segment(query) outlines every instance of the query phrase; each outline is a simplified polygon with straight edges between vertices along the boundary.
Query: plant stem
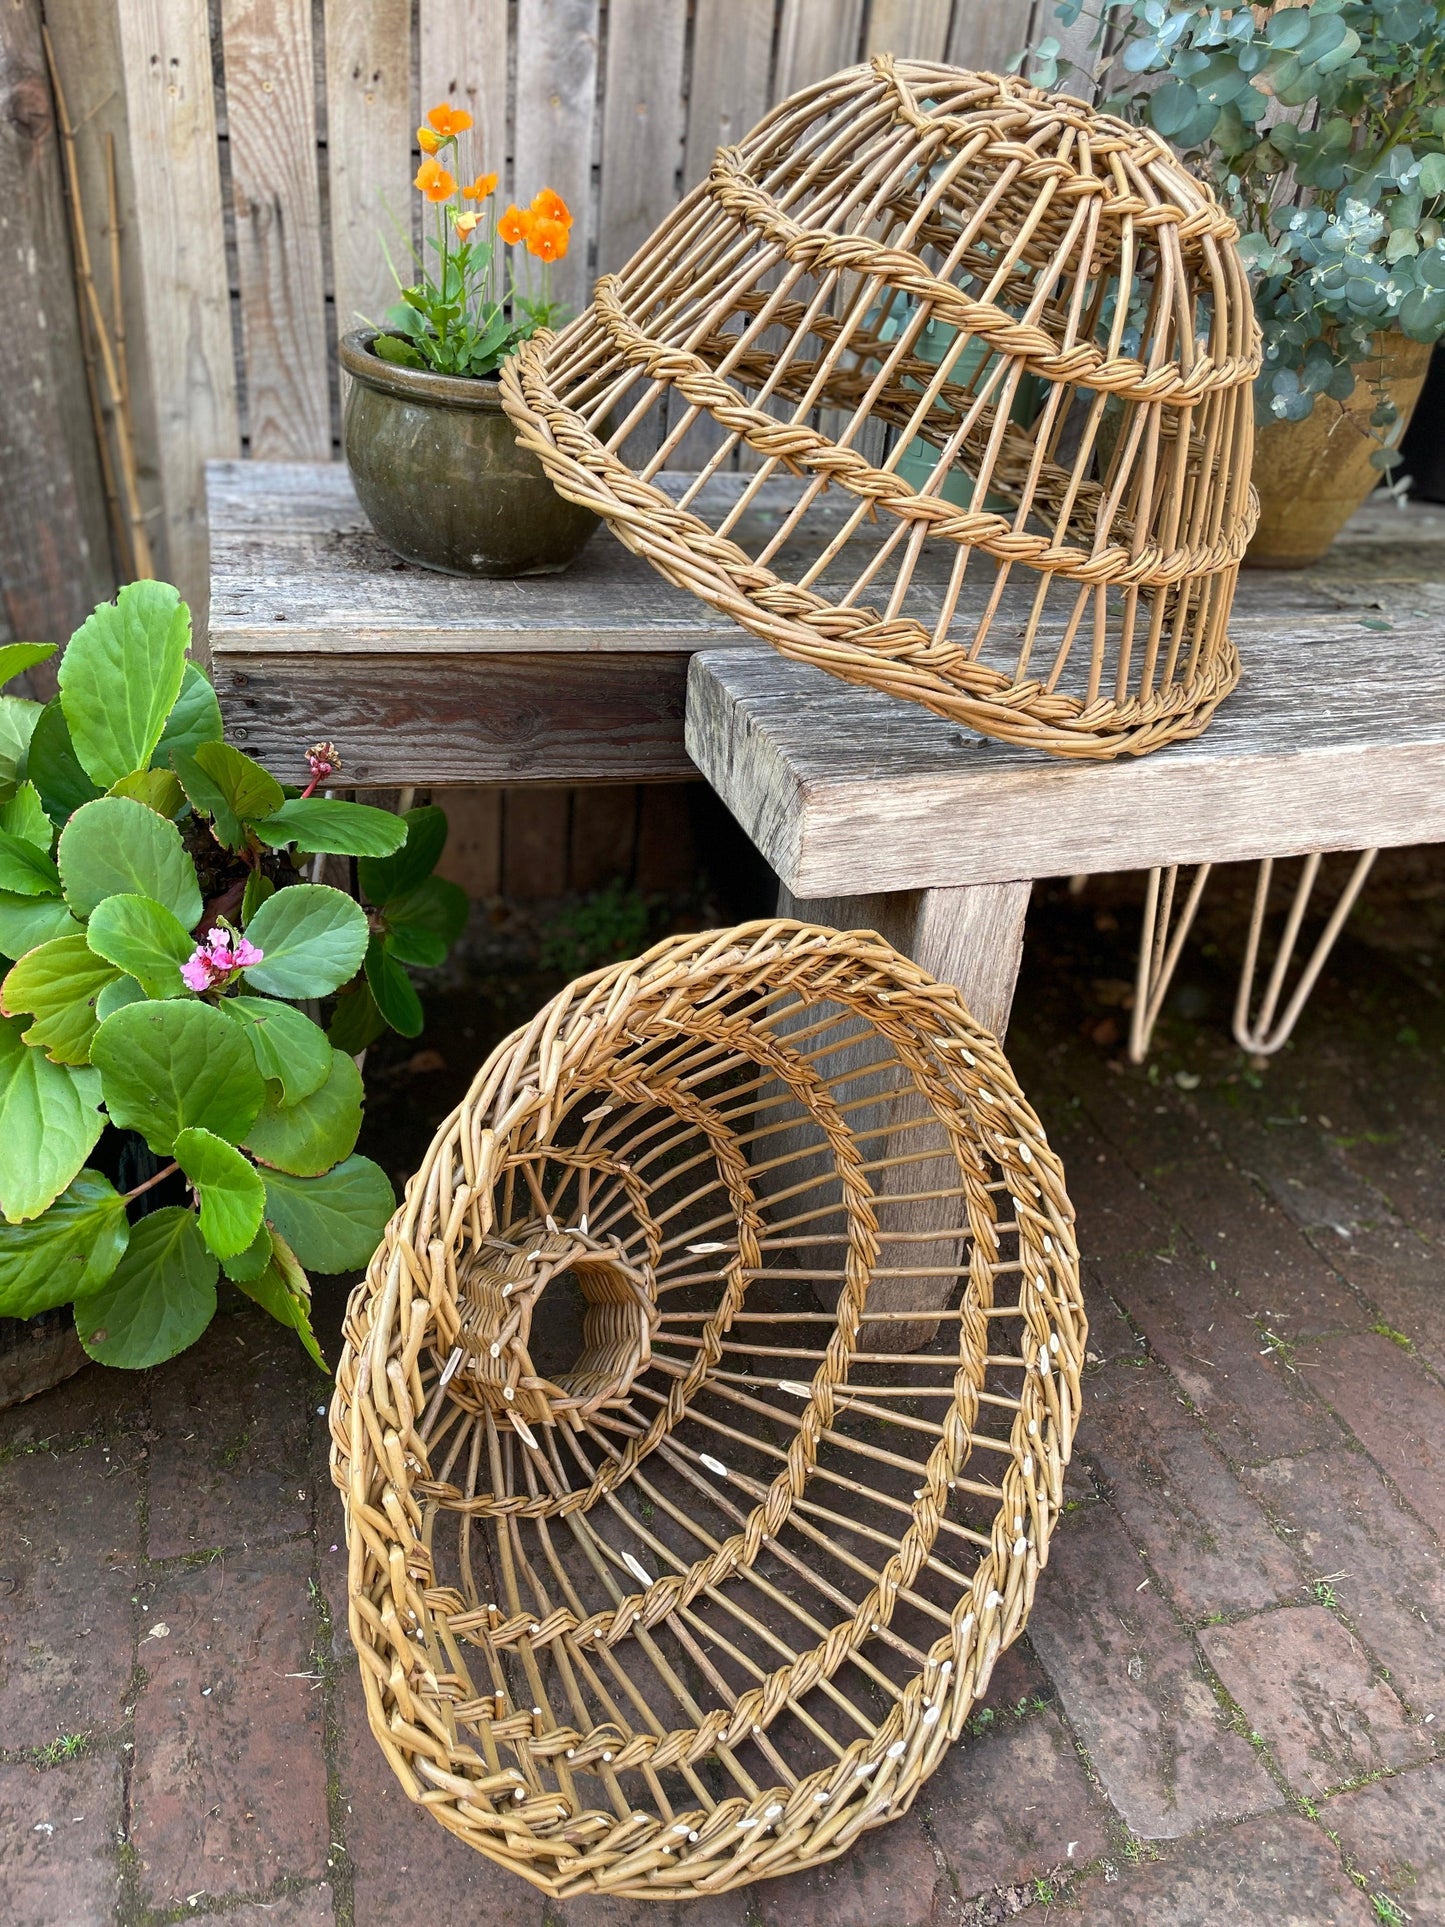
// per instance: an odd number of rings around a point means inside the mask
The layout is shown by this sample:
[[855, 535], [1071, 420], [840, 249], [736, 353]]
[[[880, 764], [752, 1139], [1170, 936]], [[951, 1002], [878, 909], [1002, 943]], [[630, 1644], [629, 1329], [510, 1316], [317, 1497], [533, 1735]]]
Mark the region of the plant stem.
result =
[[125, 1200], [129, 1202], [152, 1189], [180, 1169], [178, 1162], [171, 1161], [151, 1177], [124, 1194]]

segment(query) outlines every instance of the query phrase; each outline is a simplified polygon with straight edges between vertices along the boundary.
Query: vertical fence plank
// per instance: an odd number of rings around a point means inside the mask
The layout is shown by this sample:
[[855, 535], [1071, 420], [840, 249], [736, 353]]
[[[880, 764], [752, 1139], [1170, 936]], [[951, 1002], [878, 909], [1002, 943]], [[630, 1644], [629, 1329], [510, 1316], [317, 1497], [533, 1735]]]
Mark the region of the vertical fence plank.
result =
[[0, 636], [63, 641], [113, 584], [106, 515], [93, 428], [82, 371], [80, 334], [62, 188], [59, 146], [41, 39], [39, 0], [10, 1], [0, 12], [0, 335], [7, 357], [4, 400], [0, 408]]
[[360, 316], [377, 320], [394, 298], [394, 286], [382, 246], [383, 238], [402, 272], [411, 228], [412, 124], [410, 0], [325, 0], [328, 179], [337, 331], [341, 335], [358, 325]]
[[616, 785], [574, 791], [568, 887], [579, 894], [599, 890], [616, 881], [629, 884], [633, 873], [640, 791], [636, 786]]
[[419, 38], [419, 111], [423, 114], [442, 101], [469, 112], [475, 122], [469, 152], [477, 158], [479, 171], [496, 171], [506, 187], [508, 151], [507, 0], [421, 0]]
[[[937, 60], [944, 58], [948, 37], [952, 0], [873, 0], [867, 35], [867, 53], [886, 52], [902, 58]], [[972, 11], [975, 0], [962, 0], [963, 9]]]
[[501, 883], [502, 790], [494, 786], [467, 790], [433, 791], [432, 801], [445, 809], [448, 819], [448, 838], [437, 868], [439, 874], [458, 884], [474, 900], [498, 895]]
[[169, 573], [193, 608], [198, 646], [204, 650], [208, 579], [204, 476], [206, 459], [236, 456], [238, 449], [235, 371], [224, 246], [211, 50], [206, 0], [127, 0], [118, 10], [136, 197], [137, 237], [145, 299], [145, 323], [165, 508]]
[[504, 895], [524, 900], [544, 900], [562, 896], [567, 889], [569, 832], [573, 792], [563, 787], [509, 788], [503, 792], [501, 889]]
[[863, 10], [862, 0], [784, 0], [778, 39], [777, 69], [773, 98], [777, 100], [856, 63]]
[[761, 117], [767, 104], [775, 0], [697, 0], [684, 164], [684, 184], [689, 189], [708, 174], [718, 147], [736, 143]]
[[221, 12], [232, 189], [236, 226], [250, 451], [256, 458], [286, 460], [329, 459], [331, 443], [316, 141], [315, 92], [310, 0], [222, 0]]
[[675, 203], [684, 129], [683, 80], [686, 10], [682, 4], [657, 4], [657, 0], [612, 0], [609, 17], [601, 159], [601, 187], [597, 265], [599, 274], [621, 268]]
[[1047, 0], [1043, 9], [1015, 0], [957, 0], [947, 58], [955, 65], [973, 70], [997, 73], [1007, 72], [1013, 60], [1031, 40], [1034, 13], [1048, 10]]
[[[599, 37], [599, 0], [517, 0], [517, 93], [514, 143], [516, 199], [524, 203], [548, 185], [565, 199], [575, 218], [568, 255], [551, 270], [553, 295], [577, 309], [590, 295], [589, 253], [593, 236], [592, 171]], [[536, 287], [539, 267], [521, 248], [513, 251], [519, 275]]]

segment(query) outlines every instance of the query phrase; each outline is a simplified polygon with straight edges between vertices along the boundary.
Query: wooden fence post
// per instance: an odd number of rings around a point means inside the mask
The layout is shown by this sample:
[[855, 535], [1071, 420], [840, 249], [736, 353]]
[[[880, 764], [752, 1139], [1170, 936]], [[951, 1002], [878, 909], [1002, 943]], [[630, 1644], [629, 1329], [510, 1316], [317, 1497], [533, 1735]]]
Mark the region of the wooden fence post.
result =
[[[7, 358], [4, 402], [0, 417], [0, 627], [19, 639], [63, 641], [115, 584], [95, 436], [86, 396], [72, 259], [67, 231], [56, 126], [42, 43], [39, 0], [0, 0], [0, 332]], [[45, 676], [32, 674], [38, 693], [50, 694]]]

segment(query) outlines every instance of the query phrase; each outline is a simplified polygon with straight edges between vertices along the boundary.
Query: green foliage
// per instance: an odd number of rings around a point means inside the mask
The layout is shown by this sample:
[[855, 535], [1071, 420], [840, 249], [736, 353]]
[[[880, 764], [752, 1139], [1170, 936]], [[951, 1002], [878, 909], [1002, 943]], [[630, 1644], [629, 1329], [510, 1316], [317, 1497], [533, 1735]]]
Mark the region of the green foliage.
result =
[[[420, 1008], [403, 963], [438, 964], [465, 917], [465, 899], [431, 873], [446, 834], [440, 810], [394, 814], [311, 793], [339, 764], [329, 745], [309, 753], [314, 781], [298, 796], [225, 740], [212, 687], [187, 656], [190, 616], [172, 588], [151, 582], [130, 585], [78, 630], [60, 669], [61, 698], [45, 706], [0, 697], [0, 1316], [25, 1316], [72, 1301], [83, 1345], [99, 1361], [131, 1368], [157, 1363], [195, 1340], [213, 1315], [220, 1267], [322, 1361], [310, 1324], [308, 1265], [343, 1270], [367, 1262], [395, 1202], [384, 1173], [354, 1152], [362, 1116], [362, 1081], [354, 1060], [292, 1002], [343, 991], [383, 1026], [361, 966], [373, 941], [387, 961], [390, 1005], [419, 1026]], [[156, 1156], [173, 1160], [126, 1197], [86, 1162], [108, 1124], [140, 1133]], [[299, 879], [294, 853], [343, 853], [378, 866], [371, 914], [344, 892]], [[130, 1199], [164, 1179], [189, 1196], [130, 1221]], [[0, 683], [50, 653], [41, 644], [0, 647]]]
[[616, 881], [560, 911], [545, 933], [540, 955], [542, 967], [572, 976], [590, 971], [636, 953], [645, 947], [654, 906], [644, 896]]
[[[1104, 0], [1099, 23], [1113, 22], [1110, 84], [1103, 105], [1151, 127], [1178, 147], [1238, 220], [1264, 337], [1264, 362], [1256, 393], [1260, 419], [1303, 419], [1320, 393], [1346, 399], [1379, 331], [1394, 329], [1425, 343], [1445, 337], [1445, 6], [1442, 0], [1307, 0], [1301, 5], [1210, 5], [1207, 0]], [[1390, 466], [1394, 409], [1382, 393], [1373, 426], [1382, 439], [1378, 465]], [[1058, 65], [1058, 42], [1035, 50], [1030, 75], [1052, 85]], [[1071, 22], [1083, 11], [1081, 0], [1066, 0], [1056, 11]]]

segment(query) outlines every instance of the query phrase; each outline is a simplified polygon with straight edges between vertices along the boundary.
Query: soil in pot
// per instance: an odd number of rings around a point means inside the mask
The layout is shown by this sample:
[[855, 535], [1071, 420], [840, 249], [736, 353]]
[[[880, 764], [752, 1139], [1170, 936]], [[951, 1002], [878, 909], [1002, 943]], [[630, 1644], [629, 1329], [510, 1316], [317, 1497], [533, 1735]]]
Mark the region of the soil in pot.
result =
[[1244, 561], [1248, 567], [1296, 568], [1317, 562], [1381, 478], [1370, 457], [1381, 445], [1378, 432], [1369, 425], [1382, 385], [1403, 418], [1391, 433], [1397, 441], [1421, 391], [1432, 349], [1393, 331], [1378, 336], [1379, 356], [1358, 367], [1355, 390], [1345, 403], [1320, 395], [1311, 414], [1299, 422], [1273, 421], [1257, 431], [1252, 477], [1260, 498], [1260, 521]]
[[598, 527], [598, 517], [558, 495], [535, 457], [518, 448], [495, 378], [456, 378], [384, 363], [371, 351], [376, 331], [359, 328], [341, 341], [341, 365], [351, 380], [343, 418], [343, 446], [360, 504], [381, 541], [409, 562], [452, 574], [499, 577], [554, 573], [570, 565]]

